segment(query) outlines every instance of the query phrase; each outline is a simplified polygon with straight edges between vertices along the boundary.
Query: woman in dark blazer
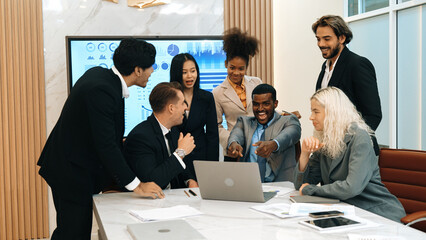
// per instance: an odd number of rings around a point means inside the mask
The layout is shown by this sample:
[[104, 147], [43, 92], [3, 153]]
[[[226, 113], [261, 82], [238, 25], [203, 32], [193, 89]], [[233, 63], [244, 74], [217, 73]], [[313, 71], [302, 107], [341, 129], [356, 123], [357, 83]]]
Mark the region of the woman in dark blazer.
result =
[[176, 81], [182, 85], [186, 102], [187, 102], [189, 111], [186, 112], [183, 124], [179, 126], [179, 130], [184, 134], [189, 133], [194, 137], [196, 147], [184, 160], [189, 170], [195, 175], [193, 160], [205, 160], [218, 161], [219, 153], [219, 138], [218, 134], [216, 110], [213, 96], [210, 92], [200, 89], [200, 84], [199, 67], [193, 56], [187, 53], [183, 53], [175, 56], [172, 60], [170, 74], [170, 82]]

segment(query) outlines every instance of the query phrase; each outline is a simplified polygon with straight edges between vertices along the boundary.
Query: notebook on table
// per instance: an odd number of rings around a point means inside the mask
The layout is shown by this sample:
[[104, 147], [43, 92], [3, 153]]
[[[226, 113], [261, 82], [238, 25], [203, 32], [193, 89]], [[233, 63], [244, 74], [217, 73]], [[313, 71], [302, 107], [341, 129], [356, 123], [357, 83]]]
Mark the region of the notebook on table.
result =
[[257, 202], [266, 202], [276, 195], [276, 192], [263, 192], [258, 164], [254, 162], [224, 162], [202, 161], [194, 161], [194, 165], [201, 196], [203, 199], [224, 200], [236, 201]]
[[144, 240], [148, 239], [153, 240], [165, 239], [186, 240], [196, 240], [207, 239], [202, 235], [194, 228], [184, 220], [173, 220], [169, 221], [165, 221], [142, 223], [126, 225], [128, 230], [134, 240]]
[[290, 200], [295, 203], [331, 203], [329, 204], [335, 203], [339, 203], [340, 201], [339, 199], [335, 199], [322, 197], [306, 195], [301, 195], [299, 196], [290, 196]]

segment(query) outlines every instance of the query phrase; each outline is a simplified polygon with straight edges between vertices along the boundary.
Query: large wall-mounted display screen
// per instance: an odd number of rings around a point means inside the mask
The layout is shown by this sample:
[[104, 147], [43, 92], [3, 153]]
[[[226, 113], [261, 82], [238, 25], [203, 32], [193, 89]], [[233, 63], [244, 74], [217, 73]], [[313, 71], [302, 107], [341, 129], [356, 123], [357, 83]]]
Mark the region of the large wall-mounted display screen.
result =
[[[155, 63], [153, 66], [154, 70], [145, 89], [144, 88], [133, 86], [129, 88], [130, 96], [125, 102], [125, 136], [138, 124], [146, 119], [152, 112], [149, 102], [149, 95], [152, 90], [159, 82], [169, 82], [169, 71], [172, 58], [179, 53], [189, 53], [193, 55], [197, 62], [200, 68], [200, 88], [210, 91], [224, 80], [228, 74], [224, 64], [226, 56], [222, 48], [223, 44], [220, 36], [197, 36], [195, 37], [135, 37], [135, 38], [144, 40], [154, 45], [157, 52]], [[79, 37], [67, 36], [68, 73], [69, 85], [70, 89], [84, 73], [84, 72], [93, 67], [98, 66], [109, 68], [113, 67], [113, 62], [112, 58], [114, 51], [124, 37]]]

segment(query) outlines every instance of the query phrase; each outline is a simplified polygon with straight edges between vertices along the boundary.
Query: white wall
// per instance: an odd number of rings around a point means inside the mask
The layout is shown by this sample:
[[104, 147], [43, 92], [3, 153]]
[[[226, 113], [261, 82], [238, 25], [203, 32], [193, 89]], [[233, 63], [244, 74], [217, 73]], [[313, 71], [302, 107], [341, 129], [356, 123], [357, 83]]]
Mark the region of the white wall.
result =
[[302, 139], [311, 135], [313, 131], [313, 126], [309, 120], [310, 110], [310, 104], [309, 99], [315, 91], [315, 84], [321, 69], [321, 65], [324, 61], [316, 44], [316, 39], [314, 34], [311, 29], [311, 25], [319, 18], [324, 15], [331, 14], [343, 16], [343, 0], [274, 0], [273, 5], [274, 59], [274, 85], [277, 91], [277, 98], [279, 101], [278, 110], [292, 111], [297, 110], [301, 113]]

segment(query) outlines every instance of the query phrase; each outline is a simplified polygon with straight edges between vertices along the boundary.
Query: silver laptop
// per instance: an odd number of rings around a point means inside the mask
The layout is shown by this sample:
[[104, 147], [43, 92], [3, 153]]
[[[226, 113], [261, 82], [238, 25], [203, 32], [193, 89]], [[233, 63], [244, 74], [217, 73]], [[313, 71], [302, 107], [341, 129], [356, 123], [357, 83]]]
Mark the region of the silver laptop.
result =
[[148, 239], [153, 240], [165, 239], [186, 240], [196, 240], [207, 239], [204, 237], [200, 233], [184, 220], [172, 220], [168, 221], [151, 222], [126, 225], [129, 232], [135, 240], [144, 240]]
[[255, 202], [265, 202], [275, 196], [277, 192], [263, 192], [258, 164], [254, 162], [226, 162], [204, 161], [194, 161], [194, 165], [200, 192], [203, 199], [225, 200]]

